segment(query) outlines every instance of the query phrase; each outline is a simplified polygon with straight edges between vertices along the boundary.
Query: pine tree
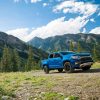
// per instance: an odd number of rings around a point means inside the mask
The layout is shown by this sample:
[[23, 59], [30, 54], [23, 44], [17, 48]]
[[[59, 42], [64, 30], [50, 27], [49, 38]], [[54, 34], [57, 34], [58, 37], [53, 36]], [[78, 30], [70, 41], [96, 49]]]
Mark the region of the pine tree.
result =
[[99, 43], [96, 47], [96, 52], [97, 60], [100, 61], [100, 45]]
[[82, 50], [82, 48], [79, 41], [78, 40], [77, 51], [77, 52], [81, 52]]
[[74, 46], [72, 42], [73, 41], [70, 41], [70, 45], [69, 49], [70, 51], [74, 51]]
[[0, 57], [0, 72], [2, 72], [2, 62]]
[[11, 55], [9, 47], [8, 49], [7, 46], [5, 46], [3, 51], [3, 55], [1, 59], [1, 68], [2, 72], [5, 72], [12, 71], [12, 66]]
[[34, 62], [33, 56], [33, 52], [32, 47], [29, 47], [28, 56], [27, 62], [25, 68], [26, 71], [30, 71], [33, 67], [34, 63], [33, 60]]
[[96, 49], [96, 45], [94, 43], [93, 52], [93, 57], [96, 62], [97, 59]]
[[20, 71], [21, 69], [21, 60], [18, 53], [16, 49], [14, 49], [13, 52], [12, 60], [13, 66], [12, 70], [15, 71]]

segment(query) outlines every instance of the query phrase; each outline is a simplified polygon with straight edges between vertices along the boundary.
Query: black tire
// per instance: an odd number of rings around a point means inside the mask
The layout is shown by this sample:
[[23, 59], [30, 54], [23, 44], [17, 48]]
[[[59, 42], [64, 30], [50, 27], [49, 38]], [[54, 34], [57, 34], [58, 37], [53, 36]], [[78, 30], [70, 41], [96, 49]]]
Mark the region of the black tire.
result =
[[45, 73], [48, 74], [49, 73], [49, 69], [48, 66], [45, 65], [44, 68], [43, 68]]
[[58, 71], [59, 72], [61, 73], [63, 70], [62, 68], [59, 68]]
[[92, 67], [90, 66], [86, 66], [81, 68], [83, 69], [81, 70], [86, 71], [88, 70]]
[[71, 67], [70, 62], [65, 62], [64, 65], [64, 69], [66, 73], [71, 73], [75, 70]]

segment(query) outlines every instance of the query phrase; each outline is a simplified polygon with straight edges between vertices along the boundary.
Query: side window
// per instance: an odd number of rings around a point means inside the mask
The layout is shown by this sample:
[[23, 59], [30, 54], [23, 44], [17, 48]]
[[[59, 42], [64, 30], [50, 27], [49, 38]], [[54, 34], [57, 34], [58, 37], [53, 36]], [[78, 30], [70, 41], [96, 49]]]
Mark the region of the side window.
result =
[[53, 54], [50, 54], [49, 58], [53, 58]]
[[56, 53], [54, 56], [54, 58], [56, 58], [61, 57], [59, 53]]

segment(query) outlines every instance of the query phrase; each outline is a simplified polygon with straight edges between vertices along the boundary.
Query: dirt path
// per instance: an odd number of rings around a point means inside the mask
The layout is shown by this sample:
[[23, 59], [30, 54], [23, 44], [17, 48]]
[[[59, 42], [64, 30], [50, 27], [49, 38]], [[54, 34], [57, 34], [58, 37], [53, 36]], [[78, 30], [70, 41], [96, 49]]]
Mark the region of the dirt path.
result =
[[[42, 71], [33, 71], [28, 73], [28, 74], [30, 77], [34, 77], [38, 79], [37, 83], [32, 81], [32, 85], [30, 81], [30, 85], [29, 83], [25, 83], [16, 93], [17, 99], [15, 100], [47, 100], [44, 96], [44, 98], [41, 97], [42, 93], [44, 93], [53, 92], [62, 94], [66, 96], [72, 95], [77, 96], [81, 99], [78, 100], [100, 100], [100, 69], [90, 69], [92, 70], [85, 72], [80, 71], [82, 70], [77, 70], [73, 73], [67, 74], [69, 73], [59, 73], [56, 71], [52, 71], [48, 74], [44, 74], [44, 72]], [[59, 100], [54, 98], [55, 99], [49, 99], [52, 100]], [[40, 99], [39, 97], [40, 95]], [[37, 98], [39, 99], [36, 99]]]
[[61, 73], [60, 73], [56, 70], [52, 71], [52, 69], [49, 74], [45, 74], [43, 70], [39, 71], [35, 71], [31, 74], [34, 76], [59, 76], [64, 75], [62, 76], [73, 75], [79, 75], [77, 74], [83, 75], [87, 75], [87, 74], [91, 75], [96, 74], [96, 75], [100, 75], [100, 68], [96, 69], [91, 69], [88, 71], [76, 70], [72, 73], [65, 73], [64, 71]]

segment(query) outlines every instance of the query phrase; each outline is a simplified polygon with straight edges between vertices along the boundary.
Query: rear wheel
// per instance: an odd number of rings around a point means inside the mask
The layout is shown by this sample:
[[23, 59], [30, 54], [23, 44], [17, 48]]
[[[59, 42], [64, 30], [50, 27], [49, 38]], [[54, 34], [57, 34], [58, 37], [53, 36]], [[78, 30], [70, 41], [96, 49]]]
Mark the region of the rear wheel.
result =
[[65, 62], [64, 64], [64, 68], [65, 72], [70, 73], [74, 71], [75, 70], [71, 67], [70, 62]]
[[61, 68], [57, 70], [60, 72], [62, 72], [64, 70]]
[[45, 65], [44, 67], [44, 71], [47, 75], [49, 73], [49, 69], [48, 66]]
[[86, 66], [81, 69], [84, 71], [89, 70], [91, 67], [92, 66]]

